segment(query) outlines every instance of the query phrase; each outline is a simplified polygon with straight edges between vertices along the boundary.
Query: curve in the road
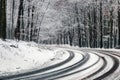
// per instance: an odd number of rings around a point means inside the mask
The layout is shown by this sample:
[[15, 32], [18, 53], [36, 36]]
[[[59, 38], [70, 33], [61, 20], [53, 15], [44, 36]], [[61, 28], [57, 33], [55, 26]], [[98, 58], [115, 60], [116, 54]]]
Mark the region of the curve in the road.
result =
[[[120, 65], [118, 57], [120, 57], [120, 55], [115, 54], [111, 52], [111, 54], [109, 54], [110, 52], [99, 50], [87, 50], [90, 51], [94, 51], [98, 53], [98, 54], [93, 53], [98, 56], [98, 60], [95, 61], [95, 62], [88, 66], [83, 69], [80, 70], [76, 68], [80, 67], [88, 61], [90, 57], [90, 54], [83, 50], [84, 54], [80, 54], [83, 56], [82, 59], [75, 63], [63, 68], [57, 70], [51, 71], [44, 73], [40, 73], [42, 72], [50, 70], [63, 65], [67, 63], [73, 59], [75, 55], [75, 53], [73, 51], [69, 50], [68, 51], [70, 55], [67, 59], [62, 62], [55, 64], [51, 66], [49, 66], [45, 68], [30, 72], [21, 74], [14, 75], [5, 77], [1, 77], [0, 80], [12, 79], [15, 80], [23, 79], [25, 80], [29, 78], [29, 79], [32, 78], [32, 80], [52, 80], [57, 79], [63, 77], [69, 76], [73, 74], [75, 74], [88, 69], [95, 65], [96, 64], [102, 59], [104, 63], [100, 66], [102, 67], [98, 69], [100, 70], [97, 70], [93, 73], [91, 74], [87, 73], [90, 74], [81, 80], [87, 80], [85, 79], [89, 80], [89, 78], [93, 78], [94, 76], [94, 80], [100, 80], [105, 78], [114, 73]], [[100, 54], [101, 54], [109, 56], [111, 60], [113, 63], [113, 65], [111, 65], [110, 69], [107, 70], [107, 72], [104, 72], [102, 73], [103, 70], [107, 68], [107, 64], [110, 64], [106, 61], [108, 61], [107, 58], [105, 58], [99, 55]], [[77, 71], [75, 71], [71, 72], [69, 71], [75, 70], [73, 69], [77, 69]], [[96, 74], [100, 74], [99, 76]], [[68, 73], [66, 72], [70, 72], [70, 73]], [[115, 57], [118, 56], [117, 58]], [[102, 74], [99, 73], [101, 72]], [[98, 76], [95, 76], [96, 75]]]
[[19, 74], [15, 75], [8, 76], [0, 77], [0, 80], [12, 79], [13, 78], [20, 77], [28, 75], [30, 75], [43, 72], [49, 70], [60, 66], [65, 64], [66, 63], [70, 61], [74, 58], [75, 55], [72, 53], [68, 51], [69, 53], [69, 57], [65, 60], [61, 62], [47, 67], [37, 70], [29, 72]]
[[[34, 80], [38, 79], [37, 80], [53, 80], [54, 77], [55, 79], [55, 77], [70, 71], [82, 65], [89, 60], [89, 54], [85, 53], [83, 56], [83, 59], [67, 67], [57, 70], [43, 74], [39, 75], [36, 77], [37, 76], [32, 76], [32, 79]], [[74, 54], [74, 52], [70, 51], [69, 52]], [[19, 78], [22, 79], [26, 79], [24, 78]], [[28, 77], [27, 76], [27, 78], [28, 78]], [[33, 79], [33, 77], [34, 77], [34, 78]], [[52, 76], [52, 79], [51, 78]]]
[[[96, 80], [100, 80], [105, 78], [113, 73], [115, 72], [113, 71], [116, 71], [119, 66], [119, 60], [114, 56], [116, 56], [120, 57], [120, 55], [114, 54], [110, 52], [101, 50], [91, 50], [96, 52], [97, 52], [97, 53], [106, 55], [110, 57], [112, 58], [110, 59], [112, 59], [114, 63], [111, 69], [110, 70], [95, 78], [93, 79]], [[94, 76], [99, 73], [103, 70], [104, 70], [104, 69], [107, 65], [107, 60], [103, 57], [102, 57], [104, 61], [104, 63], [103, 67], [100, 68], [102, 69], [100, 69], [94, 73], [84, 78], [83, 80], [89, 79], [90, 77]], [[110, 53], [112, 54], [109, 54]], [[99, 56], [99, 55], [98, 54], [98, 56]]]
[[[81, 80], [85, 80], [88, 79], [93, 76], [99, 73], [103, 70], [105, 70], [103, 69], [107, 66], [107, 62], [105, 58], [98, 55], [103, 61], [104, 63], [100, 69], [88, 76], [87, 76]], [[96, 55], [97, 55], [97, 54], [96, 53]]]
[[[52, 80], [64, 77], [72, 75], [80, 72], [88, 69], [96, 64], [100, 61], [100, 56], [97, 61], [94, 63], [90, 65], [83, 69], [76, 71], [74, 71], [74, 72], [63, 75], [59, 75], [58, 77], [55, 77], [49, 80]], [[79, 65], [79, 67], [80, 67], [80, 66]]]
[[[113, 67], [107, 72], [96, 78], [93, 80], [99, 80], [103, 79], [111, 74], [115, 71], [116, 71], [119, 66], [119, 60], [115, 57], [111, 55], [104, 52], [104, 54], [108, 55], [109, 56], [113, 59], [114, 63]], [[101, 53], [103, 53], [102, 51]]]

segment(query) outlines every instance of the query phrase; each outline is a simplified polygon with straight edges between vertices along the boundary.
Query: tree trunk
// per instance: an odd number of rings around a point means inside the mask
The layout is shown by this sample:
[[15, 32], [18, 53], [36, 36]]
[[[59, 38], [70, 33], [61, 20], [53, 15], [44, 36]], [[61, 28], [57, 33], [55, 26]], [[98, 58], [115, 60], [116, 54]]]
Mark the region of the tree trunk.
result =
[[94, 26], [93, 29], [94, 27], [93, 32], [93, 47], [96, 48], [97, 48], [97, 27], [96, 29], [97, 25], [96, 19], [97, 21], [96, 17], [97, 19], [96, 15], [96, 11], [95, 6], [93, 11], [94, 15], [93, 13], [94, 17], [93, 15], [94, 20], [93, 18], [94, 22]]
[[113, 14], [113, 10], [111, 10], [110, 13], [110, 48], [114, 47], [113, 46], [113, 18], [112, 20], [113, 16], [112, 18]]
[[27, 29], [26, 35], [27, 33], [26, 37], [26, 40], [29, 41], [30, 41], [30, 0], [28, 3], [28, 15], [27, 24], [27, 28], [26, 31]]
[[89, 41], [88, 39], [89, 43], [89, 47], [92, 47], [92, 36], [93, 38], [92, 31], [93, 33], [92, 28], [91, 23], [92, 25], [91, 18], [91, 14], [89, 10], [88, 15], [88, 20], [89, 24], [88, 22], [89, 30], [88, 28], [89, 32], [88, 31], [89, 35]]
[[12, 24], [11, 35], [11, 39], [14, 39], [14, 10], [15, 4], [15, 0], [13, 0], [12, 5]]
[[[118, 7], [118, 45], [120, 45], [120, 7]], [[120, 5], [120, 2], [118, 2], [118, 5]]]
[[32, 10], [32, 18], [31, 22], [32, 20], [31, 25], [30, 37], [30, 41], [33, 41], [33, 32], [34, 20], [34, 15], [35, 7], [33, 5]]
[[100, 2], [100, 48], [104, 47], [103, 46], [103, 32], [102, 19], [102, 2]]
[[1, 0], [0, 7], [0, 38], [1, 38], [5, 40], [6, 38], [6, 0]]
[[76, 15], [76, 20], [78, 24], [77, 26], [78, 30], [78, 46], [81, 47], [82, 47], [81, 41], [81, 37], [80, 24], [79, 15], [78, 10], [77, 3], [75, 3], [75, 7]]
[[24, 0], [20, 0], [19, 10], [18, 13], [17, 26], [16, 25], [17, 30], [16, 34], [14, 35], [19, 34], [18, 37], [19, 40], [20, 38], [20, 27], [21, 21], [21, 17], [23, 10], [23, 4]]

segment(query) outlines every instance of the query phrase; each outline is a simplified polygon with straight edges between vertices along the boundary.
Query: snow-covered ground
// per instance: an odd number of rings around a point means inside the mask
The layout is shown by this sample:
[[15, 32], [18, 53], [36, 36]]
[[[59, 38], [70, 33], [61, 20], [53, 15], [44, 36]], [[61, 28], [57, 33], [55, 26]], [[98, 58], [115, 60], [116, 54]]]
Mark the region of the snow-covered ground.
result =
[[[50, 73], [50, 72], [59, 70], [69, 66], [83, 59], [83, 55], [85, 54], [85, 48], [73, 47], [68, 46], [70, 45], [39, 45], [33, 42], [25, 42], [21, 41], [17, 42], [17, 41], [10, 40], [2, 41], [0, 38], [0, 76], [11, 75], [27, 72], [36, 70], [49, 66], [59, 63], [65, 60], [70, 56], [69, 51], [72, 51], [74, 54], [75, 55], [73, 59], [67, 63], [63, 65], [50, 70], [46, 71], [42, 73], [37, 73], [39, 74], [48, 73], [46, 72]], [[94, 50], [101, 50], [111, 51], [120, 52], [120, 50], [118, 49], [93, 49], [87, 48], [86, 51], [90, 56], [90, 59], [83, 65], [78, 68], [75, 69], [65, 74], [75, 73], [74, 72], [80, 71], [82, 72], [77, 73], [73, 75], [67, 76], [60, 79], [61, 80], [72, 80], [77, 79], [75, 80], [81, 79], [95, 72], [101, 68], [103, 66], [104, 62], [102, 58], [100, 58], [101, 56], [105, 58], [107, 62], [107, 66], [106, 66], [105, 70], [104, 70], [100, 72], [102, 73], [98, 74], [95, 76], [91, 78], [93, 78], [100, 75], [108, 71], [112, 68], [114, 62], [113, 61], [109, 56], [102, 54], [101, 54], [94, 52]], [[85, 69], [88, 67], [92, 65], [95, 64], [94, 66], [89, 68], [90, 69]], [[92, 50], [93, 50], [93, 51], [89, 51], [89, 49]], [[118, 54], [120, 53], [115, 53]], [[97, 53], [98, 55], [96, 55]], [[99, 57], [97, 56], [99, 55]], [[89, 73], [90, 72], [92, 73]], [[87, 74], [88, 73], [90, 74]]]
[[[8, 40], [4, 41], [0, 40], [0, 76], [2, 76], [16, 74], [29, 71], [32, 70], [39, 69], [41, 68], [49, 65], [51, 61], [55, 60], [62, 56], [63, 53], [58, 50], [55, 50], [41, 46], [38, 48], [38, 45], [36, 43], [32, 42], [25, 42], [21, 41], [17, 42], [17, 41]], [[55, 54], [58, 53], [60, 54]], [[56, 56], [56, 59], [54, 59], [55, 58]]]

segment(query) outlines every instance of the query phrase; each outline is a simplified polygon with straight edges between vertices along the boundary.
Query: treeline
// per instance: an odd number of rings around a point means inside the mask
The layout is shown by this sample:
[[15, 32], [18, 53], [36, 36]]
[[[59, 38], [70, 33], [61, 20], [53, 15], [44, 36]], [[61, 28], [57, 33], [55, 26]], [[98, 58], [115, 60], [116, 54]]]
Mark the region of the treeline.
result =
[[[0, 9], [1, 13], [0, 16], [4, 17], [5, 16], [3, 15], [8, 16], [3, 19], [7, 19], [3, 21], [7, 23], [3, 24], [7, 26], [6, 27], [2, 26], [1, 26], [0, 30], [1, 34], [0, 35], [4, 34], [5, 36], [5, 38], [10, 39], [15, 39], [27, 41], [33, 41], [38, 42], [39, 40], [39, 34], [41, 25], [44, 18], [44, 16], [46, 12], [46, 10], [47, 10], [50, 3], [50, 0], [6, 0], [8, 1], [4, 0], [0, 0], [3, 1], [4, 1], [5, 6], [4, 11], [2, 9], [3, 9], [1, 4], [1, 10]], [[2, 20], [3, 20], [1, 17], [1, 23], [3, 23]], [[3, 31], [3, 27], [5, 30]], [[2, 4], [4, 3], [0, 2]], [[2, 12], [4, 12], [5, 10], [5, 13]], [[6, 32], [8, 33], [3, 33]], [[1, 37], [2, 39], [2, 36]]]
[[[112, 48], [117, 46], [120, 45], [120, 6], [119, 8], [120, 2], [117, 0], [91, 0], [91, 2], [77, 2], [69, 3], [66, 1], [59, 3], [56, 7], [60, 6], [57, 9], [57, 10], [63, 17], [61, 20], [61, 24], [59, 29], [57, 30], [56, 35], [55, 37], [51, 37], [47, 40], [44, 41], [44, 43], [49, 44], [70, 44], [71, 46], [73, 45], [81, 47], [101, 48]], [[63, 9], [63, 8], [66, 10], [61, 11], [61, 10], [59, 11], [60, 8]], [[65, 16], [62, 15], [64, 14]]]
[[[11, 22], [11, 25], [8, 26], [11, 27], [6, 30], [11, 34], [7, 34], [7, 38], [13, 39], [16, 38], [19, 40], [29, 41], [33, 41], [38, 42], [39, 36], [38, 38], [39, 34], [41, 22], [43, 21], [44, 12], [39, 12], [44, 4], [47, 4], [47, 6], [49, 2], [45, 2], [45, 0], [39, 0], [41, 1], [33, 0], [18, 0], [20, 1], [11, 0], [12, 4], [8, 6], [11, 8], [8, 10], [12, 9], [12, 12], [9, 13], [13, 16], [10, 16], [10, 17], [12, 21], [9, 20], [7, 21], [11, 21], [9, 23]], [[17, 5], [18, 4], [20, 5]]]
[[5, 11], [4, 13], [5, 8], [2, 7], [5, 0], [1, 0], [1, 7], [0, 16], [3, 16], [3, 19], [1, 17], [0, 21], [1, 25], [0, 31], [1, 30], [0, 37], [4, 37], [1, 35], [6, 34], [7, 38], [12, 39], [16, 36], [19, 40], [32, 41], [43, 44], [68, 44], [72, 46], [86, 47], [97, 48], [112, 48], [117, 46], [120, 45], [120, 1], [118, 0], [88, 0], [90, 1], [84, 0], [80, 1], [66, 0], [38, 0], [40, 1], [34, 0], [19, 0], [21, 1], [10, 0], [8, 0], [12, 2], [6, 7], [9, 8], [6, 15], [8, 16], [7, 19], [7, 30], [6, 28], [7, 34], [3, 32], [5, 32], [5, 31], [2, 26], [3, 20], [5, 21]]

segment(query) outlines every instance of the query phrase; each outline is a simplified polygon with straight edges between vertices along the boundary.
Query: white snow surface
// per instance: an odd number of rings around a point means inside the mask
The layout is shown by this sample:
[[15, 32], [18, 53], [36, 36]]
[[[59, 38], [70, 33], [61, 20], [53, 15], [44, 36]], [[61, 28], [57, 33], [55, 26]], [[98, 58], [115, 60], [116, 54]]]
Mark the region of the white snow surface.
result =
[[[71, 47], [67, 45], [58, 46], [56, 45], [48, 46], [50, 45], [44, 46], [46, 45], [39, 45], [33, 42], [25, 42], [21, 41], [17, 42], [17, 41], [10, 40], [2, 41], [0, 38], [0, 76], [11, 75], [27, 72], [32, 70], [36, 70], [54, 64], [61, 62], [67, 58], [68, 58], [69, 55], [67, 51], [65, 50], [70, 50], [74, 52], [75, 54], [75, 56], [73, 60], [66, 64], [58, 68], [52, 69], [55, 70], [65, 67], [74, 63], [78, 61], [83, 58], [82, 57], [81, 54], [85, 54], [81, 51], [79, 50], [84, 49], [86, 48], [81, 48], [81, 49], [77, 47]], [[83, 74], [85, 74], [90, 71], [90, 70], [94, 72], [95, 70], [93, 69], [97, 68], [97, 70], [102, 66], [103, 62], [101, 59], [96, 65], [90, 68], [90, 69], [80, 73], [76, 74], [76, 77], [75, 75], [64, 78], [64, 79], [68, 80], [69, 79], [75, 78], [76, 79], [83, 75], [84, 78]], [[82, 69], [91, 64], [98, 59], [98, 56], [92, 55], [94, 54], [89, 53], [91, 56], [90, 60], [84, 65], [78, 69]], [[103, 49], [101, 50], [113, 51], [120, 52], [120, 50], [116, 49]], [[114, 64], [109, 62], [110, 67], [109, 65], [107, 68], [110, 69], [112, 65], [111, 65], [112, 64]], [[109, 60], [112, 62], [107, 56], [104, 57], [108, 58], [108, 62]], [[51, 71], [53, 70], [50, 70], [47, 72]], [[95, 49], [98, 50], [100, 49]], [[87, 49], [89, 49], [88, 47]], [[65, 54], [66, 53], [68, 54]], [[53, 61], [54, 60], [56, 61]]]
[[0, 76], [10, 75], [18, 73], [21, 73], [21, 71], [23, 72], [24, 70], [24, 72], [28, 71], [32, 69], [36, 69], [41, 67], [43, 65], [49, 61], [54, 58], [55, 54], [56, 55], [54, 50], [47, 49], [43, 47], [39, 47], [38, 49], [38, 45], [36, 43], [32, 42], [28, 42], [18, 41], [20, 42], [10, 40], [2, 41], [0, 38]]
[[[79, 52], [74, 50], [70, 50], [73, 51], [74, 51], [75, 56], [74, 57], [72, 60], [65, 64], [56, 68], [43, 72], [44, 73], [50, 72], [62, 69], [72, 65], [83, 59], [82, 53], [83, 55], [84, 53], [80, 51]], [[66, 49], [69, 50], [71, 49]], [[42, 73], [41, 72], [41, 74], [42, 74]]]

